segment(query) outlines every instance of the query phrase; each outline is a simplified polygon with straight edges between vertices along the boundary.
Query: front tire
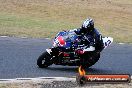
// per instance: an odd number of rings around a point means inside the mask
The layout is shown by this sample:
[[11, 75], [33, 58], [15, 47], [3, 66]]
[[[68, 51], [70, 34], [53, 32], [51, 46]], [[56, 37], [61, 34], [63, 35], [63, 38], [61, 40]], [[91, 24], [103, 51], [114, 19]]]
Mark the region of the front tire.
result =
[[37, 60], [37, 64], [39, 68], [45, 68], [52, 64], [51, 61], [52, 56], [47, 52], [45, 52], [41, 54]]

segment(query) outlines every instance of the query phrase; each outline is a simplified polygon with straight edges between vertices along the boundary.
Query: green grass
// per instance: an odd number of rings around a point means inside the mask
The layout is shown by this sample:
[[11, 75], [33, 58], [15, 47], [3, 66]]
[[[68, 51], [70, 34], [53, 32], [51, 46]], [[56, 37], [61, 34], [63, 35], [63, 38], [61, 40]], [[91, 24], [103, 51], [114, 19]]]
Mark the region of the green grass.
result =
[[57, 21], [43, 20], [35, 18], [29, 17], [20, 17], [13, 15], [8, 14], [8, 15], [4, 13], [5, 14], [0, 14], [0, 35], [15, 36], [21, 37], [22, 36], [31, 37], [38, 38], [42, 38], [46, 37], [51, 38], [55, 36], [55, 34], [63, 29], [70, 28], [74, 28], [74, 25], [67, 23]]
[[0, 0], [0, 35], [4, 35], [11, 36], [19, 37], [26, 36], [24, 37], [43, 38], [53, 38], [56, 34], [58, 32], [62, 30], [67, 30], [80, 27], [82, 23], [87, 17], [92, 17], [95, 21], [95, 25], [104, 36], [109, 36], [113, 37], [115, 42], [121, 42], [132, 43], [132, 0], [81, 0], [55, 0], [57, 1], [49, 0], [18, 0]]

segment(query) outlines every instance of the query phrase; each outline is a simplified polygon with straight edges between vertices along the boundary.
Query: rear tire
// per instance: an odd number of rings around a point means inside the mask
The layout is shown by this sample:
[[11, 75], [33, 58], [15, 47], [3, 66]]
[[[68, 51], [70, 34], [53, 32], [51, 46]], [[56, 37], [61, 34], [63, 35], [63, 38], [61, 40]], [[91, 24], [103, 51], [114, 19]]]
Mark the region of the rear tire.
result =
[[52, 56], [47, 52], [45, 52], [41, 54], [37, 60], [37, 65], [41, 68], [45, 68], [52, 64], [51, 61]]
[[83, 64], [83, 66], [82, 64], [83, 68], [88, 68], [92, 66], [97, 62], [98, 62], [98, 61], [100, 57], [100, 53], [99, 53], [94, 56], [88, 59], [87, 58], [83, 58], [88, 60], [86, 61], [85, 59]]

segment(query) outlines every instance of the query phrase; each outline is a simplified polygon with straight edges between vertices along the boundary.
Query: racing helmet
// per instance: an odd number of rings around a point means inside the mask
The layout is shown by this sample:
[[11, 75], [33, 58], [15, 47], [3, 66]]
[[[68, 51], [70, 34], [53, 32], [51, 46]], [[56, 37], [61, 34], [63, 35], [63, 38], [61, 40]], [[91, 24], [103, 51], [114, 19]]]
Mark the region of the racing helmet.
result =
[[83, 29], [81, 30], [87, 33], [88, 32], [90, 32], [94, 30], [94, 23], [93, 19], [89, 18], [87, 19], [83, 22], [81, 29]]

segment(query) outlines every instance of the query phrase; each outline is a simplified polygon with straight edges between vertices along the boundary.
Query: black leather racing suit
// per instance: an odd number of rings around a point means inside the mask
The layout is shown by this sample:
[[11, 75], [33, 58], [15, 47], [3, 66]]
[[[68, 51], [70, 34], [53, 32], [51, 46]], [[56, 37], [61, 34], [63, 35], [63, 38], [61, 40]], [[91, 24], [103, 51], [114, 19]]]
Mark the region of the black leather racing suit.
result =
[[74, 29], [74, 32], [79, 36], [79, 40], [80, 39], [82, 44], [86, 44], [84, 45], [88, 47], [91, 46], [95, 47], [95, 51], [100, 52], [103, 50], [103, 43], [101, 34], [97, 31], [98, 30], [94, 28], [94, 30], [86, 33], [79, 28], [78, 29]]

